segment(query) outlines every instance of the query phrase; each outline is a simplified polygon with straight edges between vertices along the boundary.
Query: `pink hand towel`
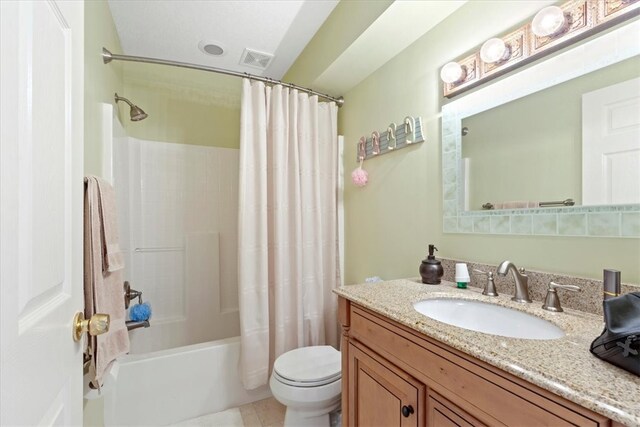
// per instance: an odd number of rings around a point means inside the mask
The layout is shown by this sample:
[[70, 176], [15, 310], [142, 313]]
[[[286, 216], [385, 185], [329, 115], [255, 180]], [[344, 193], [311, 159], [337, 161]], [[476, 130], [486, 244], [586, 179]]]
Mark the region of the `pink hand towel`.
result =
[[109, 184], [97, 177], [90, 176], [85, 178], [84, 229], [84, 277], [85, 299], [85, 317], [89, 318], [96, 313], [105, 313], [110, 315], [110, 328], [107, 333], [94, 337], [90, 337], [89, 348], [91, 359], [91, 371], [95, 376], [93, 386], [100, 387], [109, 364], [117, 358], [129, 352], [130, 343], [125, 321], [126, 317], [123, 286], [122, 271], [124, 264], [118, 243], [116, 208], [113, 189]]
[[505, 202], [498, 202], [493, 204], [495, 210], [502, 209], [518, 209], [531, 208], [535, 208], [539, 207], [539, 202], [529, 201], [507, 201]]
[[124, 268], [124, 257], [120, 249], [117, 222], [117, 214], [115, 193], [113, 187], [105, 181], [99, 178], [95, 178], [98, 184], [99, 198], [98, 200], [100, 208], [99, 212], [102, 225], [102, 242], [103, 246], [102, 251], [103, 267], [103, 271], [113, 272]]

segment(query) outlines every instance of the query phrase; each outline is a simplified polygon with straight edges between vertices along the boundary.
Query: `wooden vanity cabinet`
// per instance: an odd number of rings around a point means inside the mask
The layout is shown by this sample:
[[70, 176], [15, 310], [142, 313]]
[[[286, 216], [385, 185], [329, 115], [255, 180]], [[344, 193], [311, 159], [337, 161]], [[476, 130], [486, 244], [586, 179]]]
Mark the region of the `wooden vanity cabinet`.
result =
[[427, 426], [450, 427], [478, 427], [486, 425], [464, 411], [456, 405], [434, 392], [429, 391], [427, 405]]
[[427, 426], [431, 427], [464, 426], [618, 426], [607, 418], [424, 335], [341, 297], [339, 301], [339, 314], [342, 327], [342, 400], [343, 426]]
[[387, 365], [375, 355], [366, 354], [367, 349], [350, 342], [348, 351], [349, 357], [350, 386], [348, 391], [352, 409], [349, 413], [349, 425], [417, 427], [424, 424], [424, 412], [425, 386], [404, 372], [393, 366]]

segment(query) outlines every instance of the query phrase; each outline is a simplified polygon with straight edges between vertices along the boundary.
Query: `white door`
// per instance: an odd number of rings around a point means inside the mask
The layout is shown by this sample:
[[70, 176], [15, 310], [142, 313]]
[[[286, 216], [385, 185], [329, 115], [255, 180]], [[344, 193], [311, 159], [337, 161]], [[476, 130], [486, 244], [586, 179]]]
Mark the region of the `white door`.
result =
[[582, 196], [584, 205], [620, 204], [640, 203], [640, 77], [582, 95], [582, 127], [583, 145]]
[[83, 310], [82, 275], [82, 217], [83, 195], [82, 165], [83, 151], [83, 79], [84, 7], [81, 1], [2, 1], [0, 5], [0, 312], [0, 426], [82, 425], [82, 347], [72, 339], [72, 320], [75, 312]]

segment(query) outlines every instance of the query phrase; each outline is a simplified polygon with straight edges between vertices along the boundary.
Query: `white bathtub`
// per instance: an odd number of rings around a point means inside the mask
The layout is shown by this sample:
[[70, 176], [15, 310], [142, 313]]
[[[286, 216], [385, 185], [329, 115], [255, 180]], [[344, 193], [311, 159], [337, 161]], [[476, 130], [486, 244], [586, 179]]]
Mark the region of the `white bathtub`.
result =
[[271, 393], [266, 386], [249, 392], [243, 388], [238, 372], [240, 345], [239, 336], [221, 340], [143, 354], [128, 355], [120, 359], [120, 367], [115, 388], [105, 395], [104, 413], [106, 426], [156, 426], [165, 425], [220, 411], [269, 397]]

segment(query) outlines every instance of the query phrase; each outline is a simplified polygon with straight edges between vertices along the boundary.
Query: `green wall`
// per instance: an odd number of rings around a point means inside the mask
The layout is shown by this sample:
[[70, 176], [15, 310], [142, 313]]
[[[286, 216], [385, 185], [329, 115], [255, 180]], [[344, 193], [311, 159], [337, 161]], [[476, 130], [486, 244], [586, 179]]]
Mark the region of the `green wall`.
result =
[[[102, 48], [106, 47], [114, 53], [121, 53], [121, 47], [110, 10], [106, 1], [86, 1], [84, 7], [85, 18], [84, 38], [85, 48], [84, 105], [84, 174], [101, 175], [102, 171], [102, 112], [101, 103], [113, 103], [114, 92], [123, 92], [123, 74], [121, 65], [116, 63], [104, 65], [101, 55]], [[100, 427], [104, 425], [104, 398], [83, 401], [83, 426]]]
[[[366, 277], [378, 275], [385, 279], [417, 276], [420, 261], [425, 257], [428, 243], [433, 243], [441, 250], [437, 255], [494, 264], [510, 258], [518, 265], [528, 268], [594, 278], [601, 278], [603, 268], [615, 268], [622, 271], [623, 282], [640, 283], [640, 239], [630, 239], [446, 234], [442, 232], [440, 112], [443, 101], [438, 71], [443, 64], [469, 51], [502, 30], [507, 30], [535, 13], [542, 6], [531, 2], [470, 1], [343, 96], [346, 102], [339, 114], [339, 130], [345, 137], [345, 231], [345, 283], [360, 283]], [[369, 173], [369, 185], [358, 189], [348, 181], [349, 174], [356, 166], [354, 155], [359, 137], [375, 130], [384, 130], [389, 122], [400, 122], [407, 115], [422, 116], [428, 142], [365, 162], [364, 167]], [[298, 81], [298, 76], [291, 72], [286, 75], [290, 81]]]
[[[472, 49], [501, 30], [514, 26], [539, 9], [539, 4], [526, 2], [471, 1], [344, 95], [347, 103], [340, 111], [339, 122], [340, 133], [345, 135], [345, 176], [356, 166], [353, 155], [358, 138], [375, 130], [384, 130], [390, 121], [398, 122], [408, 114], [422, 116], [427, 138], [425, 143], [365, 162], [364, 168], [369, 172], [370, 182], [365, 188], [356, 188], [348, 182], [345, 189], [346, 253], [346, 283], [362, 282], [365, 277], [378, 275], [386, 279], [415, 276], [428, 244], [435, 243], [440, 249], [439, 255], [496, 264], [506, 258], [528, 268], [599, 278], [603, 267], [622, 269], [624, 282], [640, 283], [640, 241], [635, 239], [584, 238], [442, 234], [440, 154], [440, 111], [442, 103], [439, 69], [446, 62]], [[134, 123], [124, 120], [128, 132], [139, 138], [229, 147], [237, 146], [239, 127], [239, 79], [212, 81], [192, 71], [189, 77], [161, 66], [141, 71], [128, 67], [124, 72], [121, 64], [103, 65], [99, 53], [103, 45], [118, 53], [120, 48], [107, 3], [88, 1], [85, 10], [85, 140], [85, 172], [99, 174], [101, 162], [99, 102], [112, 102], [113, 93], [117, 91], [142, 107], [151, 116], [142, 122]], [[328, 42], [341, 27], [335, 24], [346, 20], [355, 26], [368, 24], [388, 6], [388, 2], [361, 4], [357, 2], [341, 2], [330, 17], [328, 30], [321, 29], [285, 77], [290, 81], [306, 85], [313, 80], [313, 63], [320, 58], [330, 62], [339, 40], [349, 39], [349, 34], [341, 36], [333, 43]]]
[[128, 98], [148, 113], [149, 117], [139, 122], [130, 122], [129, 117], [129, 107], [123, 103], [118, 103], [118, 113], [128, 134], [137, 138], [167, 142], [235, 148], [239, 148], [241, 79], [204, 72], [157, 65], [113, 62], [105, 66], [100, 55], [103, 46], [115, 53], [122, 53], [121, 45], [108, 4], [105, 0], [86, 1], [85, 9], [85, 174], [100, 175], [102, 170], [102, 114], [101, 103], [114, 103], [114, 92]]
[[128, 134], [137, 138], [167, 142], [234, 148], [239, 148], [240, 124], [241, 79], [234, 77], [199, 71], [166, 66], [135, 63], [126, 63], [123, 68], [124, 88], [123, 95], [142, 108], [149, 116], [142, 121], [132, 122], [128, 119], [129, 107], [125, 104], [119, 104], [121, 117], [127, 117], [123, 122]]
[[635, 78], [640, 74], [640, 57], [634, 57], [577, 78], [463, 119], [462, 126], [468, 128], [468, 134], [462, 138], [462, 158], [470, 157], [470, 210], [480, 210], [483, 203], [520, 200], [537, 201], [561, 200], [572, 198], [581, 205], [582, 181], [582, 94]]
[[102, 0], [85, 2], [85, 108], [85, 120], [84, 135], [85, 139], [84, 156], [84, 166], [85, 174], [91, 174], [100, 175], [102, 170], [102, 114], [101, 103], [113, 103], [114, 92], [123, 92], [123, 74], [120, 64], [114, 63], [104, 65], [101, 55], [102, 48], [106, 47], [114, 53], [121, 53], [120, 43], [107, 2]]
[[344, 0], [339, 2], [328, 18], [316, 33], [282, 79], [309, 88], [317, 78], [385, 11], [394, 1], [390, 0]]

